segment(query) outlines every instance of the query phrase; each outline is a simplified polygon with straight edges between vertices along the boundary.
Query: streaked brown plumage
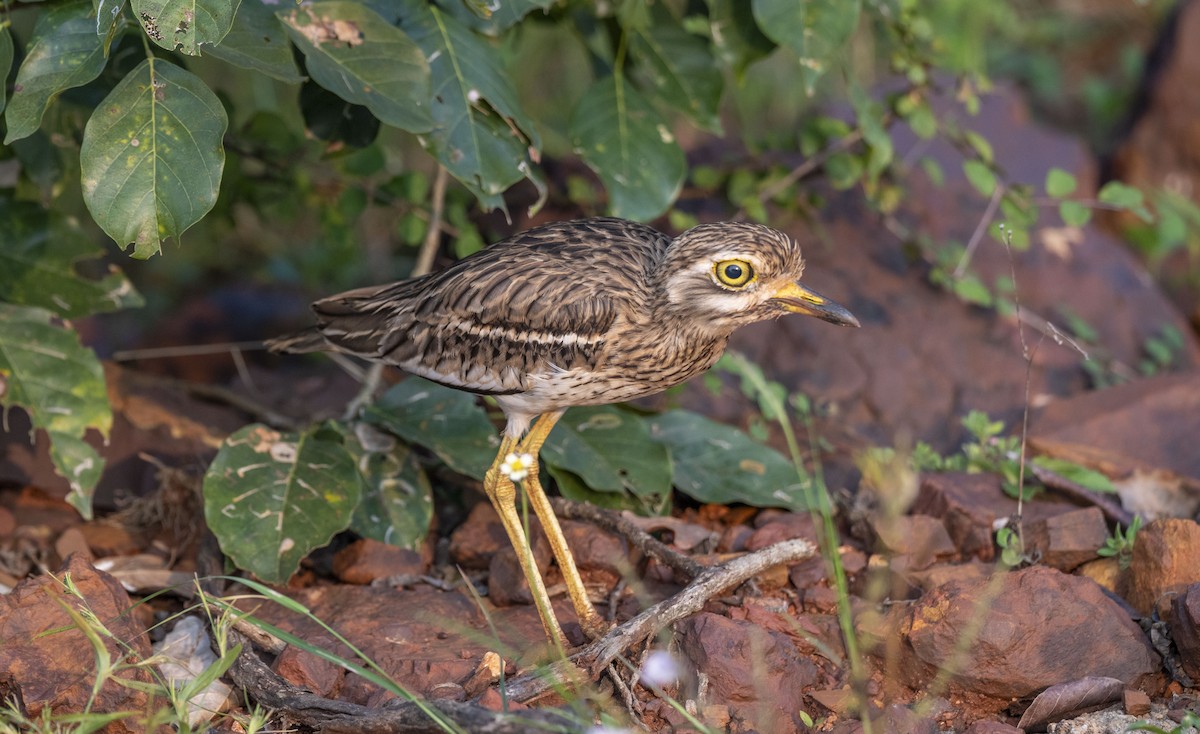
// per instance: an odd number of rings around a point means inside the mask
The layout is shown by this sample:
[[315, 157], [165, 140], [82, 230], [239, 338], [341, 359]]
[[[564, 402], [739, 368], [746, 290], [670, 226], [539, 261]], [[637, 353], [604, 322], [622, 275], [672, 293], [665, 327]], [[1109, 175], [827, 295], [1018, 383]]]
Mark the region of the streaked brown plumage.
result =
[[[705, 371], [720, 357], [732, 332], [740, 326], [789, 313], [802, 313], [843, 325], [859, 325], [849, 311], [796, 284], [805, 268], [798, 244], [782, 232], [758, 224], [720, 223], [696, 226], [674, 239], [645, 225], [608, 217], [549, 224], [515, 235], [434, 274], [389, 285], [352, 290], [314, 303], [318, 325], [305, 333], [268, 342], [273, 350], [293, 352], [334, 350], [389, 364], [446, 385], [495, 397], [508, 421], [500, 453], [484, 485], [519, 550], [528, 543], [510, 515], [512, 484], [498, 472], [503, 458], [512, 451], [535, 455], [555, 421], [568, 406], [612, 403], [656, 393]], [[585, 630], [594, 637], [604, 625], [587, 600], [572, 560], [537, 482], [535, 466], [527, 481], [527, 492], [551, 539]], [[559, 625], [539, 606], [548, 634], [561, 643]], [[535, 595], [542, 585], [535, 568], [526, 567]], [[530, 430], [533, 418], [544, 417]]]

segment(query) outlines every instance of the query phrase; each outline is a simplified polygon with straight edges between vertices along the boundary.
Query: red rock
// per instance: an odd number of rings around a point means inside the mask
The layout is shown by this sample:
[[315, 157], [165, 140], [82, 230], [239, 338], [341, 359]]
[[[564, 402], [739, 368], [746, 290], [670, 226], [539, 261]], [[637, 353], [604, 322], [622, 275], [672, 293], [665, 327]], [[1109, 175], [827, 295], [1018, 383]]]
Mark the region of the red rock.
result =
[[0, 507], [0, 538], [10, 537], [16, 528], [16, 520], [11, 511], [4, 507]]
[[334, 574], [343, 582], [353, 584], [368, 584], [377, 579], [400, 575], [420, 575], [425, 573], [427, 568], [420, 553], [411, 549], [402, 548], [366, 538], [361, 538], [338, 552], [334, 557], [333, 566]]
[[1103, 512], [1096, 506], [1072, 511], [1030, 523], [1026, 526], [1025, 539], [1027, 549], [1040, 553], [1039, 562], [1043, 564], [1069, 573], [1085, 562], [1098, 558], [1097, 550], [1103, 546], [1109, 534]]
[[[155, 705], [166, 705], [163, 701], [151, 702], [144, 693], [112, 681], [106, 682], [95, 699], [90, 699], [95, 675], [95, 655], [91, 644], [64, 609], [63, 604], [77, 612], [88, 611], [113, 634], [100, 637], [115, 662], [131, 654], [136, 661], [150, 656], [150, 643], [136, 615], [128, 614], [133, 602], [114, 578], [93, 568], [83, 556], [76, 553], [63, 568], [60, 575], [69, 574], [79, 597], [64, 591], [57, 580], [44, 575], [23, 582], [8, 595], [0, 596], [0, 671], [4, 671], [10, 686], [15, 686], [31, 718], [37, 719], [46, 706], [58, 715], [88, 711], [99, 713], [127, 710], [142, 712]], [[106, 734], [142, 733], [142, 727], [128, 717], [111, 723], [100, 730]], [[149, 674], [140, 668], [126, 667], [115, 674], [119, 678], [145, 685], [152, 683]]]
[[[503, 607], [518, 604], [532, 604], [533, 601], [522, 566], [523, 560], [518, 560], [516, 548], [506, 547], [492, 554], [488, 575], [488, 597], [490, 602], [499, 607]], [[553, 555], [548, 540], [539, 532], [533, 536], [532, 552], [537, 568], [545, 580]]]
[[144, 539], [122, 526], [101, 520], [84, 523], [78, 527], [89, 548], [98, 557], [121, 556], [134, 555], [142, 552], [148, 546]]
[[1134, 716], [1144, 716], [1150, 712], [1151, 708], [1151, 701], [1148, 695], [1144, 691], [1126, 689], [1123, 693], [1123, 706], [1125, 713]]
[[[342, 667], [302, 649], [289, 645], [276, 658], [272, 666], [274, 671], [292, 684], [306, 689], [326, 698], [335, 698], [346, 674]], [[317, 647], [330, 650], [336, 648], [336, 641], [326, 633], [305, 638], [305, 641]]]
[[1195, 521], [1182, 519], [1160, 519], [1147, 524], [1137, 534], [1128, 573], [1129, 587], [1126, 598], [1133, 607], [1144, 614], [1152, 612], [1158, 603], [1169, 603], [1170, 597], [1200, 580], [1200, 526]]
[[[444, 592], [421, 586], [410, 589], [368, 586], [340, 585], [289, 591], [289, 595], [350, 641], [402, 686], [422, 696], [438, 684], [468, 680], [489, 645], [491, 634], [476, 603], [461, 593]], [[304, 639], [324, 639], [327, 634], [316, 622], [273, 605], [256, 602], [256, 615]], [[365, 705], [382, 703], [388, 696], [358, 676], [347, 674], [340, 684], [335, 686], [334, 695], [339, 699]], [[299, 660], [313, 680], [326, 680], [318, 665]], [[325, 649], [352, 660], [353, 654], [339, 643], [328, 642]], [[505, 637], [504, 644], [524, 645], [528, 643]], [[507, 637], [510, 625], [498, 622], [497, 626]]]
[[565, 520], [559, 523], [580, 571], [591, 570], [608, 572], [617, 580], [631, 569], [628, 545], [622, 537], [599, 528], [589, 523]]
[[716, 549], [717, 553], [731, 553], [744, 552], [746, 549], [746, 544], [748, 540], [754, 533], [755, 530], [745, 525], [733, 525], [726, 528], [722, 533]]
[[1124, 572], [1120, 567], [1119, 559], [1113, 557], [1102, 557], [1083, 564], [1075, 569], [1076, 574], [1091, 579], [1107, 590], [1117, 594], [1122, 587]]
[[[756, 520], [757, 530], [746, 540], [745, 550], [752, 552], [762, 549], [783, 541], [799, 538], [804, 538], [816, 543], [816, 533], [811, 514], [804, 513], [767, 514], [763, 512]], [[759, 524], [757, 520], [764, 517], [768, 519]]]
[[450, 534], [450, 555], [454, 563], [468, 569], [488, 569], [493, 554], [497, 551], [510, 546], [509, 539], [494, 509], [487, 501], [475, 505], [464, 522]]
[[82, 532], [77, 526], [68, 528], [61, 533], [55, 542], [55, 551], [60, 559], [67, 559], [74, 554], [79, 554], [90, 561], [95, 559]]
[[[1092, 581], [1044, 567], [1032, 567], [1003, 575], [997, 587], [989, 580], [970, 582], [951, 582], [923, 596], [905, 615], [901, 626], [902, 658], [899, 668], [904, 684], [917, 690], [931, 681], [941, 667], [963, 648], [965, 635], [978, 625], [978, 633], [966, 648], [952, 683], [954, 689], [1003, 699], [1029, 696], [1050, 686], [1088, 676], [1113, 677], [1135, 687], [1159, 685], [1160, 662], [1139, 626]], [[1064, 620], [1078, 620], [1076, 624], [1064, 624]]]
[[1024, 734], [1023, 730], [1011, 725], [997, 721], [987, 720], [977, 720], [970, 725], [963, 734]]
[[930, 516], [917, 514], [890, 518], [876, 516], [871, 519], [871, 526], [880, 544], [890, 553], [896, 555], [908, 556], [908, 568], [915, 570], [925, 568], [936, 562], [954, 558], [958, 551], [941, 520]]
[[1184, 671], [1194, 680], [1200, 680], [1200, 584], [1193, 584], [1173, 599], [1170, 626], [1172, 637], [1179, 651], [1179, 658]]
[[729, 705], [732, 718], [752, 723], [758, 730], [784, 733], [801, 731], [804, 727], [797, 714], [804, 709], [804, 690], [817, 684], [823, 677], [815, 664], [802, 655], [785, 635], [764, 630], [749, 622], [739, 622], [714, 614], [702, 612], [680, 623], [679, 644], [681, 654], [690, 660], [697, 672], [709, 676], [709, 696], [712, 703]]

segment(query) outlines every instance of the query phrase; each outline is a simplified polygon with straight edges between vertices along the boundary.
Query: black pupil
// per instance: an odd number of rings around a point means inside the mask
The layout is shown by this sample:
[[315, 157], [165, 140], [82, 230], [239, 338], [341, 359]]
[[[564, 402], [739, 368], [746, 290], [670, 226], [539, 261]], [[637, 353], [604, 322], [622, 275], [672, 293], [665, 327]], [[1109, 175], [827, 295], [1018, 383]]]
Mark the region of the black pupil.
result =
[[740, 280], [743, 275], [743, 269], [740, 265], [734, 264], [725, 265], [725, 276], [731, 280]]

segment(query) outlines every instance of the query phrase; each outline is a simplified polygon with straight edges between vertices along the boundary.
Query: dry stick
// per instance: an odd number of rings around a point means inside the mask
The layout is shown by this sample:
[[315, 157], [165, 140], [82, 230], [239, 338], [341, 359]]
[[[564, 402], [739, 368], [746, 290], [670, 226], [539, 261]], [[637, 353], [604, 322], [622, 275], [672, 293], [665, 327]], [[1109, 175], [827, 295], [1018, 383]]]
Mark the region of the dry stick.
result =
[[563, 660], [510, 681], [505, 690], [508, 699], [525, 702], [579, 680], [580, 668], [589, 680], [593, 680], [625, 650], [651, 638], [664, 628], [699, 611], [705, 603], [725, 590], [739, 585], [769, 568], [780, 565], [792, 565], [816, 554], [816, 547], [804, 538], [782, 542], [754, 553], [739, 557], [719, 566], [706, 568], [689, 586], [674, 596], [651, 607], [632, 619], [609, 632], [606, 636], [586, 646], [569, 660]]
[[689, 580], [696, 578], [706, 567], [690, 557], [671, 548], [640, 528], [621, 514], [591, 505], [556, 497], [551, 499], [551, 504], [557, 516], [567, 519], [586, 521], [623, 536], [644, 554], [654, 558]]
[[994, 217], [1006, 190], [1004, 186], [997, 183], [983, 215], [977, 223], [976, 227], [953, 273], [955, 279], [961, 278], [964, 274], [967, 266], [971, 260], [975, 251], [982, 240], [983, 236]]

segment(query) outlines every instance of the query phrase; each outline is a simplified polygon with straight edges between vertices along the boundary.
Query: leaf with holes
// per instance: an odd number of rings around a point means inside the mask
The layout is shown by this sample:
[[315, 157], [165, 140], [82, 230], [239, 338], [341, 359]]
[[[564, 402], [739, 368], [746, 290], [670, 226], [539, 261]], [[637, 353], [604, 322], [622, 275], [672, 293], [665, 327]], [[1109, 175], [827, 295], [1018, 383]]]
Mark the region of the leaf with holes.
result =
[[699, 501], [721, 504], [739, 502], [759, 507], [780, 507], [796, 510], [808, 509], [804, 484], [800, 482], [796, 469], [787, 459], [774, 450], [756, 442], [739, 430], [686, 411], [674, 410], [649, 419], [652, 437], [668, 447], [674, 460], [674, 485], [681, 491]]
[[142, 298], [115, 265], [108, 265], [104, 277], [97, 279], [86, 278], [75, 269], [78, 262], [96, 258], [104, 254], [73, 220], [34, 204], [0, 199], [0, 232], [6, 232], [7, 244], [0, 251], [0, 301], [44, 308], [64, 318], [73, 318], [142, 305]]
[[682, 152], [665, 122], [648, 102], [621, 77], [609, 76], [595, 82], [577, 104], [570, 121], [570, 135], [574, 149], [603, 181], [608, 192], [610, 213], [615, 216], [644, 221], [658, 216], [673, 202], [679, 191], [686, 171], [686, 163]]
[[329, 0], [277, 12], [292, 40], [305, 56], [308, 74], [320, 85], [348, 102], [366, 107], [383, 122], [413, 133], [424, 133], [432, 130], [430, 67], [422, 51], [403, 30], [394, 27], [367, 6], [343, 0]]
[[367, 424], [357, 424], [354, 434], [346, 435], [345, 446], [355, 458], [366, 488], [362, 500], [354, 513], [350, 529], [362, 536], [400, 547], [419, 549], [427, 537], [433, 516], [433, 502], [431, 485], [412, 448], [389, 436], [382, 441], [372, 434], [364, 443], [363, 432], [378, 433]]
[[86, 518], [91, 518], [91, 496], [104, 462], [91, 446], [81, 440], [89, 428], [107, 437], [113, 421], [102, 367], [94, 353], [81, 345], [77, 333], [51, 322], [52, 314], [42, 309], [0, 303], [0, 405], [21, 407], [28, 413], [34, 426], [47, 432], [51, 442], [51, 455], [56, 471], [70, 483], [68, 501]]
[[857, 25], [861, 9], [861, 0], [807, 0], [800, 2], [793, 0], [752, 0], [751, 7], [759, 28], [766, 36], [780, 45], [789, 47], [798, 55], [801, 74], [807, 93], [812, 96], [817, 81], [830, 67], [834, 59], [846, 46]]
[[400, 437], [409, 443], [427, 447], [454, 470], [481, 481], [498, 451], [498, 433], [471, 394], [445, 387], [420, 378], [410, 377], [391, 388], [375, 403], [364, 410], [364, 419]]
[[652, 24], [644, 30], [633, 32], [631, 50], [634, 60], [639, 62], [659, 97], [673, 107], [687, 114], [696, 125], [717, 135], [723, 134], [718, 109], [722, 92], [723, 77], [714, 60], [710, 43], [706, 40], [688, 32], [671, 21], [668, 17]]
[[194, 56], [201, 54], [201, 44], [217, 45], [222, 41], [231, 28], [239, 0], [130, 0], [132, 11], [148, 37], [164, 49]]
[[669, 494], [671, 486], [671, 458], [666, 446], [654, 441], [644, 417], [631, 411], [613, 406], [575, 407], [567, 411], [551, 433], [541, 452], [542, 461], [555, 479], [564, 479], [563, 474], [568, 473], [596, 492], [613, 493], [630, 493], [653, 504], [661, 504], [661, 499]]
[[[27, 54], [18, 71], [13, 94], [6, 113], [8, 128], [5, 144], [27, 137], [39, 128], [45, 111], [51, 100], [64, 90], [87, 84], [100, 74], [106, 62], [101, 38], [97, 38], [90, 0], [71, 0], [65, 3], [52, 5], [37, 19]], [[10, 60], [12, 51], [10, 39], [8, 47]], [[10, 64], [4, 64], [5, 73]]]
[[347, 527], [364, 490], [354, 455], [345, 448], [341, 431], [325, 424], [317, 424], [302, 433], [282, 433], [261, 424], [251, 424], [228, 436], [203, 479], [205, 518], [224, 552], [240, 567], [271, 583], [283, 583], [296, 571], [301, 560], [312, 551], [327, 544], [334, 535]]
[[231, 28], [219, 44], [205, 50], [207, 54], [244, 69], [256, 71], [292, 85], [304, 80], [297, 67], [292, 48], [283, 25], [275, 15], [274, 8], [277, 4], [268, 5], [262, 0], [241, 0]]
[[435, 6], [421, 0], [403, 0], [402, 28], [418, 45], [429, 62], [432, 81], [431, 111], [435, 125], [425, 142], [426, 146], [452, 174], [477, 196], [485, 208], [504, 208], [503, 191], [522, 179], [529, 178], [545, 198], [546, 187], [534, 171], [529, 151], [536, 155], [540, 144], [534, 125], [521, 108], [516, 93], [504, 72], [502, 59], [497, 51], [483, 39]]
[[215, 205], [224, 165], [223, 137], [228, 123], [223, 106], [212, 91], [194, 74], [156, 58], [146, 60], [128, 74], [99, 105], [86, 126], [80, 156], [84, 201], [96, 221], [122, 248], [132, 244], [134, 257], [145, 259], [160, 252], [163, 239], [177, 238]]

